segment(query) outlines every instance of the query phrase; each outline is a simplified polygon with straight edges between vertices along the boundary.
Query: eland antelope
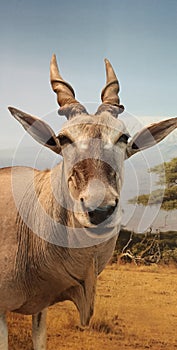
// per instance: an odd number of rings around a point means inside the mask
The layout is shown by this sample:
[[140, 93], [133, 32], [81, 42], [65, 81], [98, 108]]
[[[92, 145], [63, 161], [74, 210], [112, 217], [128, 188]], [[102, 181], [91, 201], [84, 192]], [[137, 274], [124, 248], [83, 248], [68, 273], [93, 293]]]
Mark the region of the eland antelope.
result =
[[150, 125], [144, 128], [129, 140], [129, 136], [123, 122], [116, 118], [125, 109], [121, 104], [118, 96], [119, 86], [118, 80], [109, 61], [105, 59], [107, 81], [101, 95], [102, 103], [94, 115], [88, 114], [84, 106], [76, 100], [73, 88], [61, 77], [54, 54], [51, 61], [50, 74], [52, 87], [57, 96], [58, 104], [60, 105], [59, 114], [66, 116], [67, 120], [57, 135], [45, 121], [9, 106], [9, 111], [22, 125], [29, 134], [37, 141], [63, 157], [59, 164], [50, 170], [41, 171], [27, 167], [12, 167], [0, 169], [1, 203], [0, 220], [1, 224], [0, 239], [0, 350], [8, 350], [8, 334], [5, 315], [7, 311], [32, 315], [32, 335], [34, 350], [46, 350], [46, 313], [47, 307], [61, 301], [70, 300], [75, 304], [79, 312], [81, 325], [88, 325], [93, 312], [97, 277], [104, 268], [111, 256], [115, 246], [120, 224], [120, 205], [119, 201], [123, 178], [123, 161], [138, 152], [153, 145], [161, 140], [177, 127], [177, 118], [173, 118]]

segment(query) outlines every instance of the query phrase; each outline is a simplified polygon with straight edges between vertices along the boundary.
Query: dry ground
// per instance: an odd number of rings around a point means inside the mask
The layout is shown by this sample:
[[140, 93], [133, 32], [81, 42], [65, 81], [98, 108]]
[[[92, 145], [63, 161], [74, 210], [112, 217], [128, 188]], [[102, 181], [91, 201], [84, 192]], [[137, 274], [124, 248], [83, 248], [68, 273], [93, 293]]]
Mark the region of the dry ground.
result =
[[[66, 350], [70, 349], [75, 350], [131, 350], [138, 349], [142, 350], [146, 349], [157, 350], [177, 350], [177, 270], [174, 268], [164, 268], [155, 266], [151, 267], [141, 267], [121, 266], [118, 268], [115, 266], [109, 267], [101, 274], [98, 280], [95, 314], [93, 318], [89, 329], [82, 331], [78, 326], [79, 323], [78, 314], [73, 304], [69, 302], [65, 302], [54, 306], [49, 309], [47, 322], [48, 326], [48, 350]], [[10, 350], [32, 350], [30, 317], [12, 314], [8, 314]]]

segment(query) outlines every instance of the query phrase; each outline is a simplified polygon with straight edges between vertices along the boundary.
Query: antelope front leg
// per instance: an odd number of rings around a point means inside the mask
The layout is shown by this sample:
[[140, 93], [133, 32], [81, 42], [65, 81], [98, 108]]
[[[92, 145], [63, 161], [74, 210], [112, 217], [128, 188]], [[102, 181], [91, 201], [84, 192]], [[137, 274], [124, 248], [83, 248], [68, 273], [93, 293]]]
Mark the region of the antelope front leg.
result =
[[80, 314], [81, 327], [82, 326], [84, 327], [89, 325], [89, 322], [93, 314], [94, 308], [94, 302], [96, 290], [97, 267], [97, 259], [93, 259], [87, 272], [87, 276], [83, 282], [85, 283], [79, 285], [79, 286], [73, 288], [72, 290], [70, 289], [69, 295], [70, 299], [74, 302]]
[[[32, 316], [32, 338], [33, 342], [34, 350], [46, 350], [46, 319], [47, 309], [45, 309], [40, 312]], [[1, 350], [1, 347], [0, 349]]]
[[6, 321], [6, 316], [4, 314], [0, 314], [0, 350], [8, 350], [8, 333]]

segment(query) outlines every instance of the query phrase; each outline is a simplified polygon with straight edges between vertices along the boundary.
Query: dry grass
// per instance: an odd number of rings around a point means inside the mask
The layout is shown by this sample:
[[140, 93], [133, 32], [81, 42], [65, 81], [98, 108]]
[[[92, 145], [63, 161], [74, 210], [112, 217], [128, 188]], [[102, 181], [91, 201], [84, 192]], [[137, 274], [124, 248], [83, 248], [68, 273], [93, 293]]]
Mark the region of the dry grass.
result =
[[[91, 321], [90, 327], [84, 330], [79, 327], [79, 319], [77, 311], [74, 305], [68, 301], [54, 306], [49, 309], [47, 322], [48, 326], [48, 350], [58, 349], [89, 350], [132, 350], [137, 349], [142, 350], [146, 349], [157, 350], [177, 350], [177, 271], [173, 268], [165, 268], [156, 266], [146, 267], [127, 266], [109, 267], [101, 274], [98, 280], [97, 295], [95, 309], [95, 313]], [[10, 314], [8, 318], [10, 329], [10, 350], [32, 350], [30, 317]]]

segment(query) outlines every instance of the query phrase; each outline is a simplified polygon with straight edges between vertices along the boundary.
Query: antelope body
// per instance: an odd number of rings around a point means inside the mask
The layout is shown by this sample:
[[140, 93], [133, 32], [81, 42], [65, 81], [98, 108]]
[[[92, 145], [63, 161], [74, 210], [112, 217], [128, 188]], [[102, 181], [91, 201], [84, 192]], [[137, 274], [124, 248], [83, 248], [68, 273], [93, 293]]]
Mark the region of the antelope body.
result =
[[102, 92], [102, 104], [94, 115], [89, 115], [84, 107], [76, 100], [72, 87], [64, 81], [59, 72], [55, 55], [51, 61], [51, 82], [53, 89], [56, 93], [60, 107], [59, 114], [63, 114], [67, 117], [67, 121], [58, 135], [44, 121], [9, 106], [10, 112], [22, 125], [33, 138], [56, 153], [63, 155], [63, 160], [54, 169], [42, 171], [26, 167], [15, 167], [0, 169], [1, 196], [0, 213], [1, 230], [0, 235], [0, 350], [8, 350], [8, 336], [5, 315], [6, 311], [12, 311], [32, 315], [33, 325], [32, 339], [35, 350], [46, 350], [46, 311], [47, 307], [57, 302], [67, 300], [73, 301], [79, 312], [82, 326], [88, 325], [93, 312], [97, 276], [102, 271], [112, 255], [119, 230], [120, 220], [120, 208], [119, 201], [123, 178], [123, 163], [125, 159], [141, 150], [151, 146], [160, 141], [177, 127], [177, 118], [172, 118], [149, 126], [143, 129], [128, 142], [129, 136], [123, 123], [116, 118], [124, 109], [119, 100], [119, 84], [111, 64], [106, 60], [106, 67], [107, 83]]

